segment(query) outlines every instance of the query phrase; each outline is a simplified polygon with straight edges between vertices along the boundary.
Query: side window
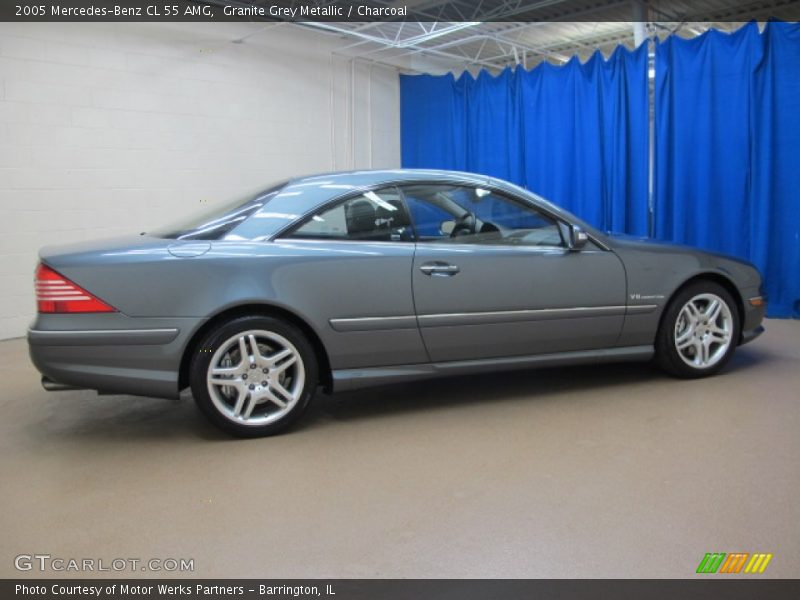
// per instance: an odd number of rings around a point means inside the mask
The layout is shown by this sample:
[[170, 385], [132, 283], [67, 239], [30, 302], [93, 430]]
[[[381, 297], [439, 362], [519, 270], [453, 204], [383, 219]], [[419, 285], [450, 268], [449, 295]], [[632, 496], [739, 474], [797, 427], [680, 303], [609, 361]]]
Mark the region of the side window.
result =
[[405, 199], [417, 230], [420, 242], [446, 242], [480, 244], [547, 246], [565, 246], [560, 229], [555, 219], [532, 207], [484, 188], [436, 184], [432, 185], [413, 185], [402, 188]]
[[284, 237], [296, 239], [387, 241], [413, 241], [413, 232], [407, 212], [396, 188], [388, 188], [378, 191], [370, 191], [358, 196], [341, 201], [334, 205], [315, 214], [300, 226]]

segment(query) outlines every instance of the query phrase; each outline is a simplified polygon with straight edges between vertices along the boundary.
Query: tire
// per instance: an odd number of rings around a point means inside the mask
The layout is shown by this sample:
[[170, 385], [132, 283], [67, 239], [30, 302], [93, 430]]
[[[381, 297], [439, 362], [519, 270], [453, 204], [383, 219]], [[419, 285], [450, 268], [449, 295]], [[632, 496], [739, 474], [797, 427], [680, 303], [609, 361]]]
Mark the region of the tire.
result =
[[239, 437], [259, 437], [277, 434], [289, 428], [306, 410], [316, 390], [318, 379], [318, 366], [314, 350], [304, 334], [295, 326], [277, 318], [262, 316], [247, 316], [228, 321], [213, 329], [196, 348], [190, 364], [190, 385], [194, 399], [205, 416], [220, 429]]
[[699, 378], [715, 374], [729, 361], [738, 343], [740, 332], [740, 319], [736, 303], [730, 293], [721, 285], [708, 281], [698, 281], [681, 290], [671, 301], [664, 313], [656, 339], [656, 361], [662, 369], [671, 375], [681, 378]]

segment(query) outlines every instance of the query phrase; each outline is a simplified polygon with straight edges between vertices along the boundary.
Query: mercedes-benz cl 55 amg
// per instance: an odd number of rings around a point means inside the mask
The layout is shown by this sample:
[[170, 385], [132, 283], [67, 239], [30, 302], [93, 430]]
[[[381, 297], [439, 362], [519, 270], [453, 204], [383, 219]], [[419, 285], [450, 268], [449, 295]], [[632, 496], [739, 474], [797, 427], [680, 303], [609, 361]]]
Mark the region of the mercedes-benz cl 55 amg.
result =
[[520, 368], [654, 358], [667, 373], [691, 379], [719, 372], [737, 347], [759, 335], [765, 307], [758, 270], [742, 260], [688, 248], [605, 234], [532, 193], [499, 179], [449, 171], [387, 170], [325, 174], [291, 179], [178, 225], [130, 237], [42, 249], [35, 282], [39, 311], [28, 333], [30, 354], [48, 390], [90, 388], [100, 392], [174, 398], [189, 387], [198, 406], [216, 425], [238, 436], [276, 434], [297, 420], [319, 388], [335, 391], [450, 374], [492, 372]]

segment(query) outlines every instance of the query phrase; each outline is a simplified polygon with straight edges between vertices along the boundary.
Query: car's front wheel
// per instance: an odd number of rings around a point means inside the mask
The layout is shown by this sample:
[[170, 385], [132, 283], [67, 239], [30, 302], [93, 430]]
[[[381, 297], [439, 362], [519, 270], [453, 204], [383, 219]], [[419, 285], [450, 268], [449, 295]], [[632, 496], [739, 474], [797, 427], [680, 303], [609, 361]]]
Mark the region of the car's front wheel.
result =
[[728, 291], [718, 284], [708, 281], [699, 281], [688, 286], [679, 292], [666, 309], [656, 340], [656, 358], [661, 367], [670, 374], [685, 378], [704, 377], [718, 372], [732, 356], [739, 338], [740, 326], [736, 304]]
[[201, 411], [217, 426], [237, 436], [252, 437], [271, 435], [283, 431], [300, 417], [309, 404], [317, 386], [317, 363], [314, 350], [302, 332], [292, 325], [276, 318], [259, 316], [250, 316], [236, 319], [223, 324], [209, 333], [197, 348], [190, 367], [190, 382], [193, 395]]

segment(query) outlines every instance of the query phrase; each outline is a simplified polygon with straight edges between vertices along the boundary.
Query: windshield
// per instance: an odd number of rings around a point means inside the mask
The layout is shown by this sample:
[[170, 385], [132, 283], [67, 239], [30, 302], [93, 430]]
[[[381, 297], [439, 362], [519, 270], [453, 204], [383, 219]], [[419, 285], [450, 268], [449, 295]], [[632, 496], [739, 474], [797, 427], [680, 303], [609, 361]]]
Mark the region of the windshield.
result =
[[209, 209], [184, 220], [147, 233], [156, 237], [173, 239], [218, 240], [260, 209], [286, 185], [289, 181], [283, 181], [257, 193], [252, 193], [232, 201], [217, 203]]

